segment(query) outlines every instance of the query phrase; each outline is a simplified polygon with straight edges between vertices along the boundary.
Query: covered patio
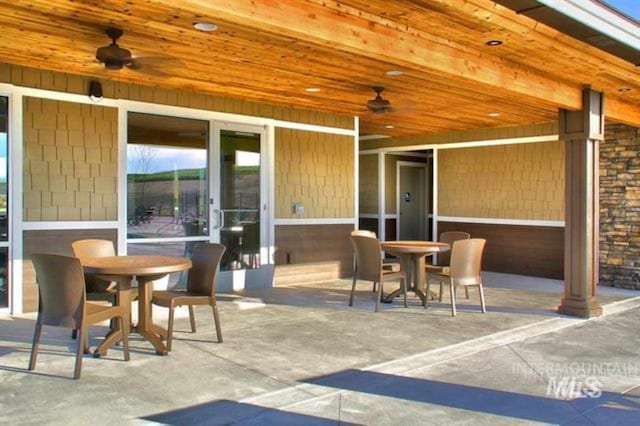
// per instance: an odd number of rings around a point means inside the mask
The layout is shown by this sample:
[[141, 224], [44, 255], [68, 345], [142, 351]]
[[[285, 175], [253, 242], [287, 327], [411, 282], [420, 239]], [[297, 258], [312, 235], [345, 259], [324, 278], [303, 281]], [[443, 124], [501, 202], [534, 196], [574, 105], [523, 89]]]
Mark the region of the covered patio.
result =
[[[174, 348], [168, 357], [156, 357], [151, 345], [133, 334], [131, 361], [123, 363], [119, 347], [101, 359], [86, 358], [82, 380], [71, 380], [73, 362], [67, 330], [50, 328], [43, 338], [40, 358], [36, 371], [26, 371], [33, 323], [31, 316], [1, 319], [0, 331], [0, 377], [3, 392], [2, 419], [19, 424], [143, 423], [186, 424], [436, 424], [455, 422], [511, 424], [515, 422], [572, 423], [628, 422], [640, 416], [636, 391], [638, 369], [631, 356], [639, 342], [633, 326], [640, 315], [640, 299], [631, 291], [611, 289], [601, 296], [605, 316], [598, 320], [582, 320], [559, 315], [554, 310], [563, 283], [553, 280], [528, 281], [522, 277], [485, 273], [489, 314], [480, 314], [476, 298], [463, 302], [453, 323], [447, 306], [435, 303], [427, 311], [413, 298], [407, 310], [400, 303], [384, 306], [383, 314], [373, 314], [373, 299], [368, 285], [361, 283], [354, 308], [346, 305], [350, 283], [346, 280], [220, 295], [220, 308], [226, 342], [217, 345], [208, 309], [197, 310], [198, 334], [190, 334], [185, 311], [180, 311]], [[617, 367], [601, 374], [603, 397], [576, 401], [549, 392], [548, 383], [561, 368], [583, 364], [587, 369], [609, 364]], [[93, 347], [98, 344], [107, 327], [97, 327], [91, 333]], [[578, 351], [572, 349], [587, 337], [592, 343]], [[621, 365], [636, 366], [636, 371], [621, 371]], [[526, 289], [532, 285], [545, 291], [532, 292]], [[157, 323], [167, 320], [160, 312]]]
[[[19, 424], [127, 423], [202, 424], [284, 424], [539, 423], [626, 422], [640, 418], [636, 371], [556, 376], [554, 369], [573, 365], [635, 365], [640, 300], [632, 288], [640, 288], [640, 72], [640, 23], [597, 0], [432, 0], [132, 1], [17, 0], [0, 4], [0, 357], [1, 418]], [[87, 238], [109, 240], [118, 254], [189, 257], [198, 242], [221, 243], [227, 248], [217, 277], [224, 343], [217, 345], [209, 310], [197, 310], [198, 333], [189, 335], [185, 311], [178, 311], [175, 345], [166, 357], [157, 356], [147, 342], [132, 332], [132, 360], [125, 362], [117, 345], [101, 360], [85, 356], [82, 381], [70, 381], [73, 344], [66, 329], [46, 329], [36, 371], [26, 371], [39, 294], [31, 256], [40, 252], [71, 255], [71, 242]], [[370, 229], [382, 240], [436, 240], [443, 231], [464, 231], [487, 240], [483, 271], [488, 313], [480, 313], [477, 293], [458, 301], [458, 315], [452, 319], [448, 303], [431, 302], [427, 310], [412, 296], [406, 309], [396, 300], [375, 314], [370, 283], [359, 283], [354, 307], [347, 306], [354, 261], [349, 236], [354, 229]], [[416, 190], [402, 188], [402, 167], [419, 169]], [[155, 283], [155, 289], [184, 287], [186, 272]], [[404, 207], [411, 203], [421, 214], [409, 227]], [[94, 348], [108, 330], [105, 324], [90, 331]], [[585, 399], [584, 380], [600, 380], [587, 390], [601, 393]], [[164, 324], [167, 312], [155, 307], [154, 322]]]

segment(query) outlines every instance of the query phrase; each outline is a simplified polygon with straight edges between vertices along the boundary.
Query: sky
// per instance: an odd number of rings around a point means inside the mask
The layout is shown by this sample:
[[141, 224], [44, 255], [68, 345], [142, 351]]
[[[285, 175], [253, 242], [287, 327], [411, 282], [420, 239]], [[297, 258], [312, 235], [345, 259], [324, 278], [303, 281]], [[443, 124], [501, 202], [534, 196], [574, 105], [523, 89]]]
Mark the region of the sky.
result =
[[640, 21], [640, 0], [604, 0], [603, 2], [615, 8], [638, 21]]

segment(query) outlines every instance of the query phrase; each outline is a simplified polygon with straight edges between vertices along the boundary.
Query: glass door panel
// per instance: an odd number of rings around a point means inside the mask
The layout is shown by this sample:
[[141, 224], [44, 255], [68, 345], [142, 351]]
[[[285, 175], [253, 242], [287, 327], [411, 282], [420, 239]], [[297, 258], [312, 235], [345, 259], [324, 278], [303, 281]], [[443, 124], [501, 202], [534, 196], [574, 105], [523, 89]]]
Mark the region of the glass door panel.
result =
[[261, 134], [242, 131], [220, 130], [219, 164], [220, 206], [217, 212], [219, 216], [218, 226], [219, 239], [227, 248], [221, 264], [221, 270], [255, 269], [260, 267], [261, 229]]
[[209, 121], [129, 112], [128, 117], [127, 166], [127, 232], [128, 250], [130, 254], [154, 253], [172, 255], [189, 256], [195, 242], [209, 240], [208, 213], [209, 188], [208, 157]]

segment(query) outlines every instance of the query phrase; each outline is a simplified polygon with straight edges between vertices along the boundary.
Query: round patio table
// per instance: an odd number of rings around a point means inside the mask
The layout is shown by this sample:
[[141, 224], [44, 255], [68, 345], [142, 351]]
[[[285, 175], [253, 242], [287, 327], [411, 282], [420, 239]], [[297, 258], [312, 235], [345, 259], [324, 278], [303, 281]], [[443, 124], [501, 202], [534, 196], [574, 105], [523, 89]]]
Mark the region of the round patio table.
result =
[[[405, 272], [408, 285], [408, 290], [414, 292], [421, 300], [424, 303], [426, 299], [425, 290], [425, 257], [430, 254], [447, 251], [450, 249], [449, 244], [440, 242], [400, 240], [401, 241], [386, 241], [381, 243], [381, 246], [384, 251], [399, 258], [401, 263], [401, 269]], [[401, 288], [384, 297], [383, 302], [389, 303], [396, 297], [401, 294]], [[430, 296], [434, 297], [433, 292]]]
[[[81, 260], [85, 273], [97, 275], [105, 279], [117, 282], [117, 304], [124, 303], [130, 315], [130, 291], [131, 281], [135, 278], [138, 282], [139, 289], [138, 298], [138, 324], [135, 330], [153, 344], [158, 355], [167, 355], [167, 349], [161, 339], [162, 331], [160, 327], [154, 325], [151, 318], [152, 309], [151, 304], [153, 289], [153, 282], [171, 273], [187, 270], [192, 267], [191, 261], [185, 258], [169, 256], [155, 256], [134, 255], [130, 256], [117, 256], [94, 258], [85, 258]], [[93, 354], [99, 356], [106, 354], [107, 349], [122, 339], [122, 330], [112, 330]]]

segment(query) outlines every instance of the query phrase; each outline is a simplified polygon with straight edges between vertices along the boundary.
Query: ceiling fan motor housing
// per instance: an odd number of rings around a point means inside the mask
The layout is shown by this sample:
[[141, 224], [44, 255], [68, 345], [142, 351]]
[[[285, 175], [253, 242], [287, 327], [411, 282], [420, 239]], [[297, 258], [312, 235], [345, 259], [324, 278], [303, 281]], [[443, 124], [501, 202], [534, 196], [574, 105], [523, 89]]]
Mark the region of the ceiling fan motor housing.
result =
[[127, 49], [121, 48], [116, 41], [123, 34], [122, 30], [115, 28], [106, 28], [105, 33], [113, 40], [110, 45], [98, 48], [96, 54], [96, 59], [105, 64], [105, 69], [116, 70], [122, 69], [124, 65], [130, 64], [133, 60], [131, 52]]

